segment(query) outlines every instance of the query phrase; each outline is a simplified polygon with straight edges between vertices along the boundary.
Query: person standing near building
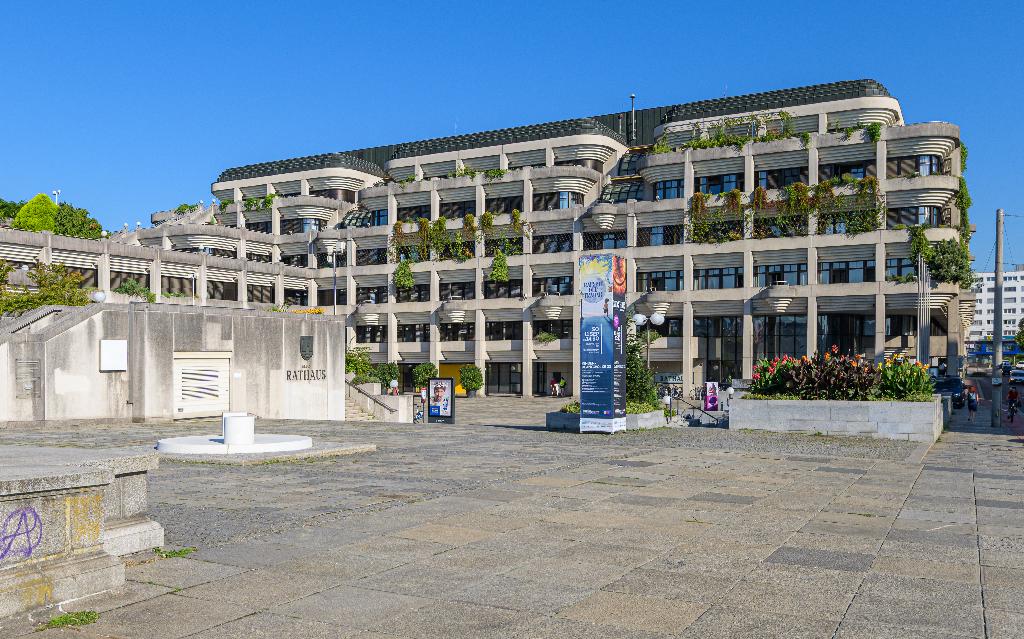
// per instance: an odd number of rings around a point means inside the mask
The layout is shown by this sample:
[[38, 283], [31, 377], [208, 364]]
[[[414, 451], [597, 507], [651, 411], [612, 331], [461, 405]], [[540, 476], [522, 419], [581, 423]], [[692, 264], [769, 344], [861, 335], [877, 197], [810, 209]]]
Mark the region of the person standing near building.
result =
[[967, 392], [968, 422], [974, 422], [978, 408], [979, 396], [975, 386], [969, 386]]

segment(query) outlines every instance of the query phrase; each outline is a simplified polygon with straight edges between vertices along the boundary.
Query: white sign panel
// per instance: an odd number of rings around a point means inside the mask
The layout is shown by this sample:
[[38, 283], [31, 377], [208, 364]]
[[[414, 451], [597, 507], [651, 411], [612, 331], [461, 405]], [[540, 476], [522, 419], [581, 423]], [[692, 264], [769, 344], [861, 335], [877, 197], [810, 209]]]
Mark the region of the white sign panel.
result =
[[110, 372], [127, 371], [128, 365], [128, 344], [127, 340], [100, 340], [100, 359], [99, 368], [100, 372]]

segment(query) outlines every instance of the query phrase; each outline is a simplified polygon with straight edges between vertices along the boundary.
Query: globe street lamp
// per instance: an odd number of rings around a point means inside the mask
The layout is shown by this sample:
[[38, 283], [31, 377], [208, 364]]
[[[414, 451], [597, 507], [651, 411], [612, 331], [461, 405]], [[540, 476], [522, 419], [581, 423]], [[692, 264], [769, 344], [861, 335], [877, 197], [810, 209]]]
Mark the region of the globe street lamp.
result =
[[[655, 312], [649, 318], [645, 315], [641, 313], [636, 313], [633, 317], [633, 319], [638, 328], [643, 326], [649, 321], [654, 326], [659, 326], [663, 324], [665, 320], [665, 316], [661, 313]], [[650, 370], [650, 340], [648, 335], [645, 335], [645, 339], [647, 350], [647, 366]]]

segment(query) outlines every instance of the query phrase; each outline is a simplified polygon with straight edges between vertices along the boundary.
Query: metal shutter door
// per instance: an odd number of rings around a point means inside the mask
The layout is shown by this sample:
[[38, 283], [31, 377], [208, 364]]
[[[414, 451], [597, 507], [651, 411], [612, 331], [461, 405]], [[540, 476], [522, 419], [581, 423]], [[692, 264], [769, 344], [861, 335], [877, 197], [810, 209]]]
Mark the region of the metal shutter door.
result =
[[205, 359], [182, 358], [174, 360], [174, 418], [218, 416], [229, 410], [229, 359]]

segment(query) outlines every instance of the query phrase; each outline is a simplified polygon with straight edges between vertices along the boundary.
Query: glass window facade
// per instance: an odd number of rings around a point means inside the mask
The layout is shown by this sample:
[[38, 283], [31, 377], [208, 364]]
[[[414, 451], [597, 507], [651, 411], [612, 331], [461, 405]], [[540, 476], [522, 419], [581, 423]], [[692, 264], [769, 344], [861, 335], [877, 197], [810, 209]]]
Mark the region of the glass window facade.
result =
[[567, 209], [576, 206], [583, 206], [583, 194], [575, 192], [562, 191], [560, 192], [534, 193], [533, 198], [533, 209], [537, 211], [563, 209]]
[[522, 296], [522, 279], [511, 279], [507, 282], [494, 282], [488, 281], [484, 282], [484, 299], [517, 298]]
[[915, 277], [917, 276], [916, 266], [910, 258], [906, 257], [900, 258], [886, 258], [886, 278], [889, 279]]
[[356, 303], [383, 304], [388, 302], [388, 286], [357, 286], [357, 294]]
[[430, 338], [429, 324], [425, 323], [418, 323], [416, 324], [398, 324], [396, 328], [397, 330], [397, 341], [406, 343], [415, 342], [429, 342]]
[[757, 185], [765, 189], [774, 189], [783, 188], [791, 184], [798, 183], [807, 183], [808, 167], [789, 167], [787, 168], [768, 170], [761, 170], [756, 172]]
[[573, 286], [573, 276], [551, 276], [549, 277], [534, 277], [533, 282], [533, 296], [538, 296], [544, 293], [548, 295], [572, 295], [574, 291]]
[[537, 333], [545, 332], [553, 334], [557, 336], [561, 339], [569, 339], [573, 338], [573, 320], [568, 319], [562, 320], [534, 320], [532, 323], [533, 333], [536, 337]]
[[665, 271], [637, 272], [637, 292], [663, 291], [679, 291], [684, 289], [684, 275], [682, 270], [669, 270]]
[[856, 260], [850, 261], [819, 262], [819, 283], [827, 284], [874, 282], [876, 276], [874, 260]]
[[462, 219], [468, 214], [476, 214], [476, 205], [475, 200], [468, 200], [466, 201], [456, 201], [448, 202], [442, 201], [439, 205], [439, 216], [448, 219]]
[[439, 286], [440, 301], [465, 300], [475, 299], [475, 282], [441, 282]]
[[626, 236], [626, 232], [624, 231], [612, 231], [600, 233], [585, 233], [583, 236], [583, 250], [602, 250], [626, 248], [627, 244]]
[[489, 321], [485, 323], [486, 340], [522, 340], [522, 321]]
[[387, 325], [356, 325], [356, 343], [383, 343], [386, 341]]
[[522, 363], [496, 363], [488, 362], [485, 366], [485, 386], [487, 395], [522, 395]]
[[744, 286], [743, 267], [723, 267], [720, 268], [694, 269], [694, 290], [723, 289], [741, 288]]
[[663, 226], [643, 227], [639, 228], [637, 234], [637, 242], [638, 246], [651, 246], [678, 245], [683, 243], [684, 237], [684, 225], [661, 225]]
[[397, 302], [423, 302], [430, 301], [430, 288], [429, 284], [415, 284], [411, 289], [396, 289], [395, 293]]
[[645, 199], [645, 185], [643, 181], [633, 180], [613, 182], [605, 186], [601, 195], [601, 201], [615, 203], [623, 203], [631, 199], [641, 201]]
[[887, 224], [887, 228], [891, 230], [900, 225], [904, 226], [925, 225], [935, 227], [941, 226], [943, 222], [943, 216], [941, 207], [929, 206], [920, 206], [918, 207], [911, 207], [891, 208], [887, 210], [886, 220]]
[[654, 189], [655, 200], [676, 199], [684, 197], [684, 189], [683, 180], [678, 179], [659, 181], [655, 182]]
[[727, 174], [708, 176], [701, 176], [696, 179], [696, 187], [699, 192], [707, 194], [718, 194], [728, 192], [735, 189], [744, 190], [744, 177], [743, 173], [731, 173]]
[[873, 352], [875, 324], [873, 316], [866, 316], [847, 314], [823, 314], [818, 316], [818, 337], [817, 352], [823, 353], [834, 345], [838, 346], [840, 353], [866, 355]]
[[462, 323], [441, 323], [439, 326], [439, 338], [441, 342], [460, 341], [470, 341], [475, 339], [475, 322], [464, 322]]
[[774, 284], [781, 283], [792, 285], [807, 285], [807, 263], [799, 263], [797, 264], [785, 264], [759, 265], [755, 267], [756, 285], [762, 287]]
[[742, 316], [725, 316], [723, 317], [694, 317], [694, 333], [698, 346], [697, 357], [702, 361], [704, 381], [712, 381], [725, 382], [742, 376]]
[[753, 316], [754, 346], [754, 354], [755, 360], [770, 359], [787, 355], [794, 357], [800, 357], [807, 354], [807, 316], [784, 315], [782, 316]]
[[538, 254], [544, 253], [571, 252], [573, 249], [573, 236], [570, 232], [560, 234], [534, 235], [532, 243], [533, 245], [533, 253]]

